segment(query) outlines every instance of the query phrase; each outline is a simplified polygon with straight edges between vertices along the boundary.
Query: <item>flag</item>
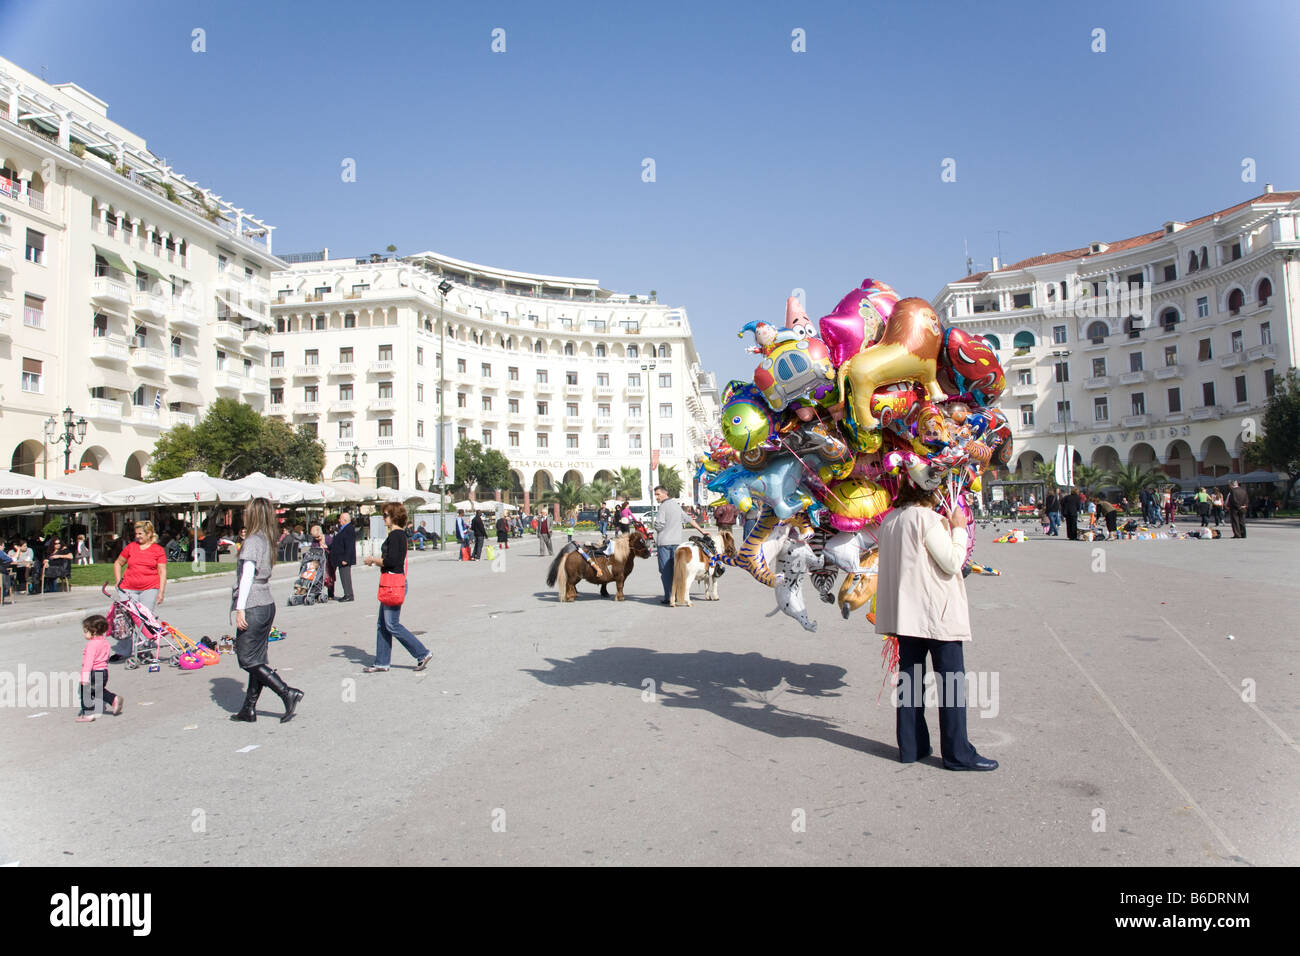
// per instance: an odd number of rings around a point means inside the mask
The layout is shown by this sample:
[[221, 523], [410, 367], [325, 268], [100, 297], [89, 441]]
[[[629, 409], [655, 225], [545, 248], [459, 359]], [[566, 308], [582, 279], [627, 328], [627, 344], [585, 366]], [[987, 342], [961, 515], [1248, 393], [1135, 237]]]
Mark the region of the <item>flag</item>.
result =
[[441, 473], [443, 478], [447, 478], [449, 476], [449, 472], [445, 460], [441, 464]]
[[156, 411], [160, 409], [162, 401], [161, 392], [156, 390], [155, 395], [154, 409]]

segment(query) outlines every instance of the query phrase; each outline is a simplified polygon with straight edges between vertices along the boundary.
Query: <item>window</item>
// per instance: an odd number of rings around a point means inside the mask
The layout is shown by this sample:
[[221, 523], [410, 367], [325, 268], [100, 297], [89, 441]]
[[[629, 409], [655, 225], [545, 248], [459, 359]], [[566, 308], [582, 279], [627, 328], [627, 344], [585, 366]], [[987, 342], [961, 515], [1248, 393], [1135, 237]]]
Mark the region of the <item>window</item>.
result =
[[339, 349], [339, 364], [353, 364], [354, 360], [354, 355], [353, 348], [349, 347]]
[[284, 362], [285, 353], [281, 351], [282, 352], [273, 352], [271, 355], [271, 361], [270, 363], [272, 368], [283, 368], [285, 363]]
[[1029, 308], [1032, 304], [1032, 298], [1031, 293], [1021, 293], [1013, 294], [1013, 308]]
[[29, 228], [26, 232], [26, 245], [25, 258], [32, 263], [41, 264], [44, 258], [45, 244], [45, 235]]
[[131, 393], [131, 404], [135, 407], [143, 407], [146, 405], [145, 396], [145, 386], [141, 385], [135, 391]]
[[490, 378], [492, 375], [492, 371], [490, 363], [481, 363], [480, 374], [482, 378]]
[[1069, 367], [1068, 362], [1061, 361], [1054, 364], [1054, 380], [1056, 383], [1069, 382]]
[[[660, 448], [664, 450], [671, 450], [674, 446], [674, 437], [672, 433], [664, 433], [660, 435]], [[661, 350], [667, 347], [661, 346]]]
[[424, 404], [424, 387], [423, 383], [417, 383], [416, 390], [416, 397], [417, 403]]
[[670, 373], [661, 373], [658, 378], [658, 385], [662, 388], [670, 388], [672, 384], [672, 377]]
[[606, 387], [610, 385], [609, 373], [597, 373], [597, 386], [602, 387]]
[[1163, 281], [1168, 282], [1175, 281], [1177, 277], [1177, 269], [1175, 264], [1164, 265], [1163, 276]]
[[133, 334], [130, 342], [131, 348], [145, 348], [147, 344], [147, 328], [143, 325], [136, 325], [133, 330]]
[[566, 403], [566, 415], [569, 417], [578, 417], [579, 413], [579, 407], [577, 403]]
[[597, 418], [607, 418], [611, 417], [611, 406], [607, 403], [599, 403], [597, 409]]
[[424, 351], [423, 347], [417, 346], [417, 365], [422, 366], [424, 363]]
[[629, 451], [640, 451], [642, 448], [642, 436], [638, 433], [629, 436]]
[[253, 373], [253, 363], [251, 359], [245, 358], [243, 361], [243, 374], [247, 377], [251, 377]]
[[545, 369], [539, 369], [536, 373], [536, 382], [539, 384], [544, 384], [548, 383], [548, 371]]
[[424, 424], [423, 420], [417, 420], [416, 425], [416, 434], [417, 438], [424, 438]]
[[519, 371], [518, 367], [508, 367], [508, 381], [519, 381]]
[[42, 393], [42, 361], [23, 357], [22, 366], [21, 390], [25, 392], [36, 393]]
[[565, 373], [566, 375], [566, 385], [578, 385], [578, 376], [577, 372], [570, 371]]
[[1239, 241], [1231, 245], [1230, 252], [1230, 261], [1234, 261], [1240, 259], [1242, 254], [1241, 251], [1241, 244]]
[[44, 329], [44, 314], [43, 310], [44, 302], [43, 298], [29, 294], [24, 296], [24, 307], [23, 320], [25, 326], [40, 329]]
[[510, 431], [508, 434], [508, 447], [516, 448], [520, 446], [520, 433], [517, 431]]
[[1198, 345], [1198, 361], [1205, 362], [1212, 360], [1212, 348], [1210, 338], [1200, 339]]
[[349, 383], [339, 385], [339, 401], [349, 402], [354, 400], [353, 385]]
[[1203, 406], [1210, 407], [1215, 405], [1215, 390], [1213, 382], [1203, 383]]
[[1171, 308], [1163, 311], [1160, 317], [1160, 323], [1163, 331], [1167, 333], [1175, 331], [1179, 320], [1179, 316], [1177, 311]]
[[92, 337], [106, 337], [108, 333], [108, 317], [103, 314], [95, 314], [92, 320]]
[[597, 437], [597, 449], [602, 450], [608, 450], [610, 447], [609, 435], [605, 434], [599, 434]]
[[1123, 326], [1126, 333], [1129, 339], [1139, 339], [1145, 326], [1145, 319], [1137, 317], [1131, 316], [1124, 321]]
[[1247, 394], [1246, 377], [1244, 376], [1237, 376], [1234, 380], [1236, 403], [1247, 403]]
[[380, 345], [378, 348], [378, 361], [383, 362], [388, 362], [392, 361], [392, 345]]
[[1264, 372], [1265, 392], [1266, 396], [1272, 398], [1275, 393], [1275, 373], [1273, 369], [1266, 369]]
[[635, 359], [639, 357], [639, 349], [636, 344], [632, 344], [627, 347], [627, 357]]
[[1258, 304], [1261, 307], [1266, 306], [1272, 294], [1271, 281], [1267, 278], [1262, 278], [1257, 286], [1256, 293]]
[[1108, 401], [1107, 397], [1098, 397], [1094, 399], [1094, 420], [1098, 422], [1106, 422], [1109, 420]]
[[492, 445], [492, 429], [481, 429], [481, 441], [483, 446], [488, 447]]
[[222, 350], [218, 349], [216, 352], [216, 370], [224, 370], [226, 361], [226, 353]]
[[1175, 387], [1167, 390], [1168, 409], [1170, 413], [1176, 413], [1181, 412], [1181, 394], [1180, 389]]
[[378, 384], [378, 398], [383, 399], [389, 399], [393, 398], [393, 383], [390, 381], [385, 381]]
[[1063, 423], [1070, 420], [1070, 401], [1059, 401], [1056, 403], [1057, 413], [1057, 423]]
[[483, 411], [492, 411], [492, 400], [491, 396], [485, 396], [487, 395], [481, 397], [481, 406]]
[[1131, 414], [1136, 415], [1145, 415], [1145, 398], [1144, 393], [1140, 392], [1131, 393]]
[[313, 324], [314, 330], [322, 331], [327, 329], [327, 320], [325, 314], [319, 314], [314, 317]]
[[1272, 344], [1271, 333], [1271, 327], [1269, 322], [1264, 322], [1260, 324], [1260, 343], [1263, 345], [1267, 345]]
[[467, 437], [467, 428], [463, 426], [457, 428], [458, 441], [464, 441]]
[[1209, 316], [1209, 310], [1208, 297], [1198, 297], [1196, 301], [1197, 315], [1198, 318], [1205, 318]]
[[1238, 353], [1244, 351], [1244, 339], [1242, 330], [1235, 330], [1230, 334], [1231, 352]]
[[180, 336], [173, 336], [170, 341], [172, 357], [179, 358], [183, 356], [183, 343]]
[[536, 354], [542, 354], [545, 350], [544, 344], [541, 340], [537, 340], [533, 346], [533, 352]]
[[304, 364], [310, 366], [315, 366], [319, 365], [319, 351], [315, 349], [305, 350], [304, 357]]
[[1053, 326], [1053, 344], [1065, 344], [1067, 340], [1066, 334], [1067, 332], [1066, 326], [1063, 325]]
[[1103, 343], [1108, 333], [1108, 326], [1103, 322], [1098, 321], [1092, 323], [1088, 326], [1087, 333], [1090, 343], [1095, 345]]
[[1139, 372], [1143, 370], [1143, 352], [1131, 352], [1129, 356], [1130, 372]]
[[1241, 290], [1233, 288], [1228, 297], [1227, 304], [1230, 314], [1238, 315], [1244, 303], [1244, 296]]
[[536, 447], [539, 449], [545, 449], [549, 447], [548, 434], [543, 432], [539, 432], [536, 437]]
[[536, 414], [540, 416], [545, 416], [549, 414], [549, 406], [547, 401], [537, 401], [536, 406], [537, 406], [537, 410]]
[[508, 399], [508, 412], [511, 414], [519, 414], [520, 408], [518, 399], [513, 399]]
[[284, 398], [284, 389], [281, 385], [280, 387], [272, 387], [270, 390], [270, 401], [271, 405], [279, 405], [283, 404]]
[[[658, 358], [667, 358], [671, 357], [671, 349], [669, 345], [665, 344], [661, 344], [658, 348]], [[663, 447], [671, 447], [671, 443], [670, 442], [663, 444]]]
[[641, 377], [639, 373], [630, 373], [628, 376], [628, 388], [639, 388], [641, 385]]
[[1171, 346], [1166, 346], [1164, 352], [1164, 363], [1166, 367], [1172, 367], [1178, 365], [1177, 348], [1176, 344]]
[[575, 352], [573, 343], [565, 343], [563, 352], [565, 356], [573, 356]]
[[393, 434], [393, 423], [392, 419], [381, 419], [378, 423], [378, 437], [383, 438], [387, 437], [391, 438]]
[[318, 386], [311, 385], [309, 386], [304, 386], [304, 401], [308, 403], [316, 403], [319, 399]]
[[672, 417], [672, 405], [669, 403], [663, 403], [659, 405], [659, 419], [667, 419]]
[[566, 436], [566, 449], [576, 451], [579, 447], [579, 434], [569, 433]]
[[1106, 358], [1094, 358], [1092, 361], [1092, 377], [1097, 378], [1103, 377], [1107, 374], [1106, 369]]
[[640, 403], [628, 405], [628, 418], [640, 418], [642, 413], [642, 407]]
[[457, 408], [467, 408], [467, 394], [462, 392], [457, 392]]
[[356, 317], [355, 313], [349, 312], [344, 315], [343, 326], [346, 329], [356, 328]]
[[605, 343], [598, 343], [595, 347], [595, 356], [598, 358], [603, 358], [607, 357], [607, 349]]

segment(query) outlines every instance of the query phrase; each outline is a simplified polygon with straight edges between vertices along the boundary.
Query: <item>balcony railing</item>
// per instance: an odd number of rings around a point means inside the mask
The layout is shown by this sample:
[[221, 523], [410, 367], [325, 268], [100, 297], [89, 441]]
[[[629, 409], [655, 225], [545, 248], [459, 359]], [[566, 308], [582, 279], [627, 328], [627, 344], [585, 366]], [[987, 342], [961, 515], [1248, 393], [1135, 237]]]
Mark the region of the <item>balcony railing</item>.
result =
[[567, 396], [571, 396], [580, 397], [585, 395], [585, 387], [575, 383], [573, 383], [564, 385], [564, 394]]
[[176, 328], [197, 330], [201, 320], [201, 314], [198, 308], [191, 303], [183, 301], [173, 300], [168, 311], [167, 320], [170, 326]]
[[150, 406], [132, 406], [129, 423], [140, 428], [156, 430], [161, 429], [161, 417], [158, 410]]
[[123, 418], [122, 405], [120, 401], [107, 399], [89, 398], [87, 415], [90, 419], [98, 421], [121, 422]]
[[1128, 415], [1122, 418], [1122, 426], [1128, 428], [1143, 427], [1149, 425], [1151, 416], [1145, 413]]
[[356, 409], [356, 401], [349, 399], [330, 402], [328, 410], [331, 414], [345, 413], [354, 413]]
[[1132, 385], [1144, 382], [1147, 378], [1147, 372], [1144, 370], [1134, 370], [1118, 374], [1118, 380], [1121, 385]]
[[164, 320], [167, 314], [167, 302], [162, 296], [146, 291], [136, 291], [131, 295], [132, 312], [145, 317], [160, 320]]
[[1017, 384], [1012, 387], [1011, 392], [1013, 397], [1033, 397], [1037, 395], [1037, 386], [1031, 383], [1029, 384]]
[[1109, 375], [1091, 377], [1084, 380], [1085, 389], [1095, 389], [1108, 388], [1111, 384]]
[[294, 410], [294, 415], [312, 415], [317, 414], [323, 409], [323, 403], [316, 401], [304, 401], [295, 403]]
[[378, 398], [369, 400], [367, 404], [368, 411], [376, 412], [383, 411], [392, 411], [396, 409], [397, 405], [397, 400], [391, 396], [386, 398]]
[[1173, 364], [1155, 368], [1154, 371], [1154, 377], [1158, 380], [1165, 380], [1179, 378], [1185, 373], [1182, 364]]
[[220, 320], [220, 315], [215, 325], [214, 335], [218, 341], [233, 345], [242, 345], [244, 334], [242, 329], [233, 316], [227, 320]]
[[170, 377], [180, 379], [198, 380], [201, 365], [197, 359], [181, 356], [169, 356], [167, 362], [167, 370]]
[[1054, 434], [1060, 434], [1064, 432], [1067, 426], [1070, 432], [1077, 432], [1079, 429], [1079, 423], [1072, 419], [1067, 422], [1052, 422], [1049, 427], [1049, 431]]
[[354, 375], [357, 367], [355, 363], [351, 362], [339, 362], [333, 364], [330, 368], [330, 376], [347, 376]]
[[219, 369], [214, 374], [213, 382], [215, 387], [219, 390], [238, 391], [242, 388], [243, 382], [243, 376], [230, 370], [224, 369]]
[[167, 367], [167, 355], [160, 350], [137, 347], [130, 352], [130, 365], [132, 369], [146, 371], [165, 371]]
[[554, 417], [549, 415], [539, 415], [535, 417], [535, 422], [538, 427], [550, 427], [554, 425]]
[[92, 279], [91, 299], [99, 303], [120, 306], [127, 306], [130, 301], [130, 292], [125, 283], [116, 280], [105, 276], [99, 276]]
[[100, 361], [117, 362], [126, 362], [130, 357], [130, 352], [125, 339], [119, 336], [107, 335], [105, 336], [91, 336], [89, 349], [91, 359]]
[[368, 368], [370, 373], [393, 373], [396, 369], [396, 363], [391, 360], [377, 360], [370, 363]]
[[171, 426], [186, 425], [193, 427], [197, 424], [197, 415], [193, 413], [174, 411], [169, 413], [169, 421]]
[[1276, 359], [1276, 347], [1274, 343], [1268, 343], [1250, 348], [1247, 353], [1249, 361], [1269, 360]]
[[244, 346], [246, 350], [260, 352], [266, 352], [270, 350], [270, 338], [266, 333], [254, 331], [249, 331], [245, 333]]
[[1238, 365], [1243, 364], [1247, 361], [1246, 353], [1241, 350], [1224, 353], [1218, 357], [1218, 363], [1221, 368], [1230, 368]]
[[295, 377], [318, 378], [323, 374], [323, 367], [318, 363], [299, 364], [295, 370]]
[[586, 419], [580, 416], [566, 416], [564, 418], [564, 423], [566, 427], [581, 427], [586, 424]]

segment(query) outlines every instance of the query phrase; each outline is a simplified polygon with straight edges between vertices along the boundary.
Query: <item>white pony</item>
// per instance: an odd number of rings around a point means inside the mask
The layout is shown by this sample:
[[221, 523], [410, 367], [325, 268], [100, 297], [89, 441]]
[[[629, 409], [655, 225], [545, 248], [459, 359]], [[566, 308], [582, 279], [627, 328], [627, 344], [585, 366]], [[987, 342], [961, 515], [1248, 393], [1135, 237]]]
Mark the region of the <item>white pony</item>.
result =
[[[704, 600], [715, 601], [719, 600], [717, 581], [725, 569], [723, 565], [715, 561], [711, 562], [709, 556], [698, 544], [689, 543], [678, 546], [674, 554], [674, 573], [669, 606], [692, 606], [690, 588], [695, 585], [703, 585], [705, 589]], [[736, 552], [732, 533], [725, 531], [720, 531], [721, 549], [724, 554], [734, 557]]]

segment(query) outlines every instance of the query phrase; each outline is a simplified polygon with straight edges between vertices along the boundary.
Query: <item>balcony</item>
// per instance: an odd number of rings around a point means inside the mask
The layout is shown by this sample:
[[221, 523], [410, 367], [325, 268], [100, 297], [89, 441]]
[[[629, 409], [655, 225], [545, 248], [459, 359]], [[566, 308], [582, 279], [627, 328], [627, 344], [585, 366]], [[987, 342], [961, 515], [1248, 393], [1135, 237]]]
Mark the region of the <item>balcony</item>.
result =
[[1127, 386], [1141, 383], [1147, 381], [1147, 372], [1144, 370], [1135, 370], [1133, 371], [1125, 372], [1118, 375], [1119, 384]]
[[186, 425], [192, 428], [197, 424], [197, 414], [191, 413], [174, 411], [169, 413], [169, 422], [171, 427], [175, 427], [181, 425]]
[[269, 372], [269, 378], [272, 380], [282, 380], [287, 377], [287, 373], [283, 363], [279, 365], [271, 365]]
[[251, 366], [247, 366], [245, 373], [247, 377], [265, 386], [269, 380], [269, 376], [267, 368], [261, 365], [254, 364]]
[[517, 380], [511, 380], [507, 382], [506, 389], [509, 394], [522, 394], [525, 390], [523, 384]]
[[1161, 366], [1153, 370], [1155, 379], [1160, 380], [1168, 380], [1182, 377], [1184, 373], [1184, 367], [1180, 364]]
[[4, 306], [0, 304], [0, 339], [10, 340], [12, 336], [9, 328], [10, 314]]
[[1011, 391], [1012, 397], [1023, 398], [1029, 398], [1037, 396], [1037, 386], [1032, 384], [1018, 384], [1012, 387]]
[[470, 383], [481, 391], [488, 392], [497, 392], [500, 387], [498, 382], [490, 378], [481, 378]]
[[1023, 352], [1017, 350], [1004, 364], [1007, 369], [1032, 366], [1036, 364], [1038, 360], [1031, 352], [1027, 350]]
[[167, 302], [161, 295], [146, 291], [137, 291], [131, 294], [131, 310], [133, 315], [138, 316], [161, 323], [165, 320], [168, 311]]
[[594, 451], [597, 456], [603, 457], [612, 456], [612, 449], [606, 448], [598, 448]]
[[1215, 405], [1213, 406], [1203, 406], [1191, 409], [1189, 413], [1189, 419], [1192, 421], [1205, 421], [1220, 418], [1223, 410], [1221, 406]]
[[318, 363], [299, 364], [295, 370], [295, 377], [300, 378], [320, 378], [323, 372], [322, 366]]
[[1067, 427], [1070, 433], [1074, 433], [1078, 432], [1080, 428], [1079, 422], [1070, 419], [1068, 422], [1052, 422], [1049, 426], [1050, 433], [1055, 434], [1061, 434], [1065, 432]]
[[260, 395], [265, 393], [268, 388], [267, 383], [264, 379], [260, 380], [256, 375], [256, 369], [254, 369], [253, 374], [245, 375], [240, 388], [241, 394], [248, 395]]
[[396, 371], [396, 363], [391, 360], [380, 360], [369, 363], [368, 369], [369, 373], [373, 374], [392, 373]]
[[330, 403], [328, 408], [329, 414], [350, 414], [355, 413], [358, 404], [353, 400], [339, 400]]
[[549, 415], [539, 415], [535, 417], [535, 423], [536, 427], [552, 427], [554, 424], [554, 418]]
[[352, 362], [339, 362], [330, 366], [329, 376], [351, 376], [355, 374], [358, 366]]
[[1151, 415], [1144, 413], [1124, 416], [1121, 421], [1124, 428], [1131, 428], [1144, 427], [1150, 424]]
[[119, 336], [106, 335], [104, 336], [92, 336], [89, 347], [90, 358], [94, 361], [117, 363], [126, 363], [131, 356], [125, 339]]
[[316, 401], [303, 401], [295, 403], [293, 412], [295, 416], [305, 416], [316, 415], [320, 413], [324, 407], [322, 402]]
[[1275, 360], [1277, 356], [1276, 345], [1271, 342], [1250, 348], [1247, 352], [1248, 360], [1252, 362], [1264, 360]]
[[643, 427], [643, 419], [639, 416], [629, 416], [623, 420], [625, 428], [634, 428], [638, 429]]
[[275, 416], [282, 416], [286, 414], [286, 406], [282, 399], [279, 401], [275, 401], [274, 398], [269, 402], [268, 409], [268, 414]]
[[213, 385], [219, 391], [239, 392], [243, 385], [243, 376], [233, 371], [225, 369], [219, 369], [214, 372]]
[[606, 385], [596, 385], [593, 390], [594, 396], [597, 398], [614, 398], [615, 390], [612, 386]]
[[1084, 385], [1086, 389], [1101, 389], [1110, 387], [1111, 381], [1109, 375], [1091, 377], [1084, 380]]
[[181, 300], [174, 300], [167, 314], [168, 325], [173, 329], [197, 332], [201, 321], [201, 315], [199, 309], [192, 304]]
[[376, 446], [382, 448], [395, 446], [395, 439], [392, 437], [381, 437], [376, 439]]
[[613, 428], [616, 420], [611, 416], [604, 416], [596, 417], [594, 425], [597, 430], [609, 430]]
[[99, 276], [92, 280], [90, 299], [95, 303], [121, 312], [126, 310], [130, 304], [130, 291], [125, 283], [105, 276]]
[[233, 319], [224, 320], [220, 320], [215, 323], [214, 334], [215, 338], [219, 342], [238, 347], [243, 344], [244, 335], [242, 327]]
[[253, 331], [246, 332], [243, 344], [246, 351], [263, 353], [269, 352], [271, 343], [269, 335], [263, 332]]
[[642, 386], [633, 386], [629, 385], [624, 388], [624, 393], [627, 398], [640, 398], [645, 396], [646, 392], [645, 388]]
[[91, 398], [89, 402], [89, 407], [86, 414], [88, 418], [95, 421], [119, 423], [123, 421], [123, 412], [121, 402], [109, 399]]
[[534, 385], [534, 391], [539, 394], [554, 394], [556, 389], [554, 383], [538, 381]]
[[397, 400], [392, 397], [371, 399], [367, 404], [367, 410], [371, 412], [388, 412], [395, 411], [397, 406]]
[[130, 418], [126, 422], [136, 427], [148, 430], [159, 431], [162, 427], [160, 411], [149, 406], [132, 406]]
[[130, 351], [130, 366], [133, 370], [145, 372], [165, 372], [167, 368], [167, 356], [163, 351], [149, 348], [135, 347]]
[[1218, 363], [1221, 368], [1231, 368], [1246, 363], [1247, 357], [1244, 351], [1239, 350], [1223, 354], [1218, 357]]
[[567, 397], [583, 397], [586, 391], [585, 387], [578, 384], [566, 384], [564, 387], [564, 395]]
[[586, 420], [580, 416], [566, 416], [564, 418], [564, 423], [565, 427], [576, 427], [581, 428], [586, 424]]

